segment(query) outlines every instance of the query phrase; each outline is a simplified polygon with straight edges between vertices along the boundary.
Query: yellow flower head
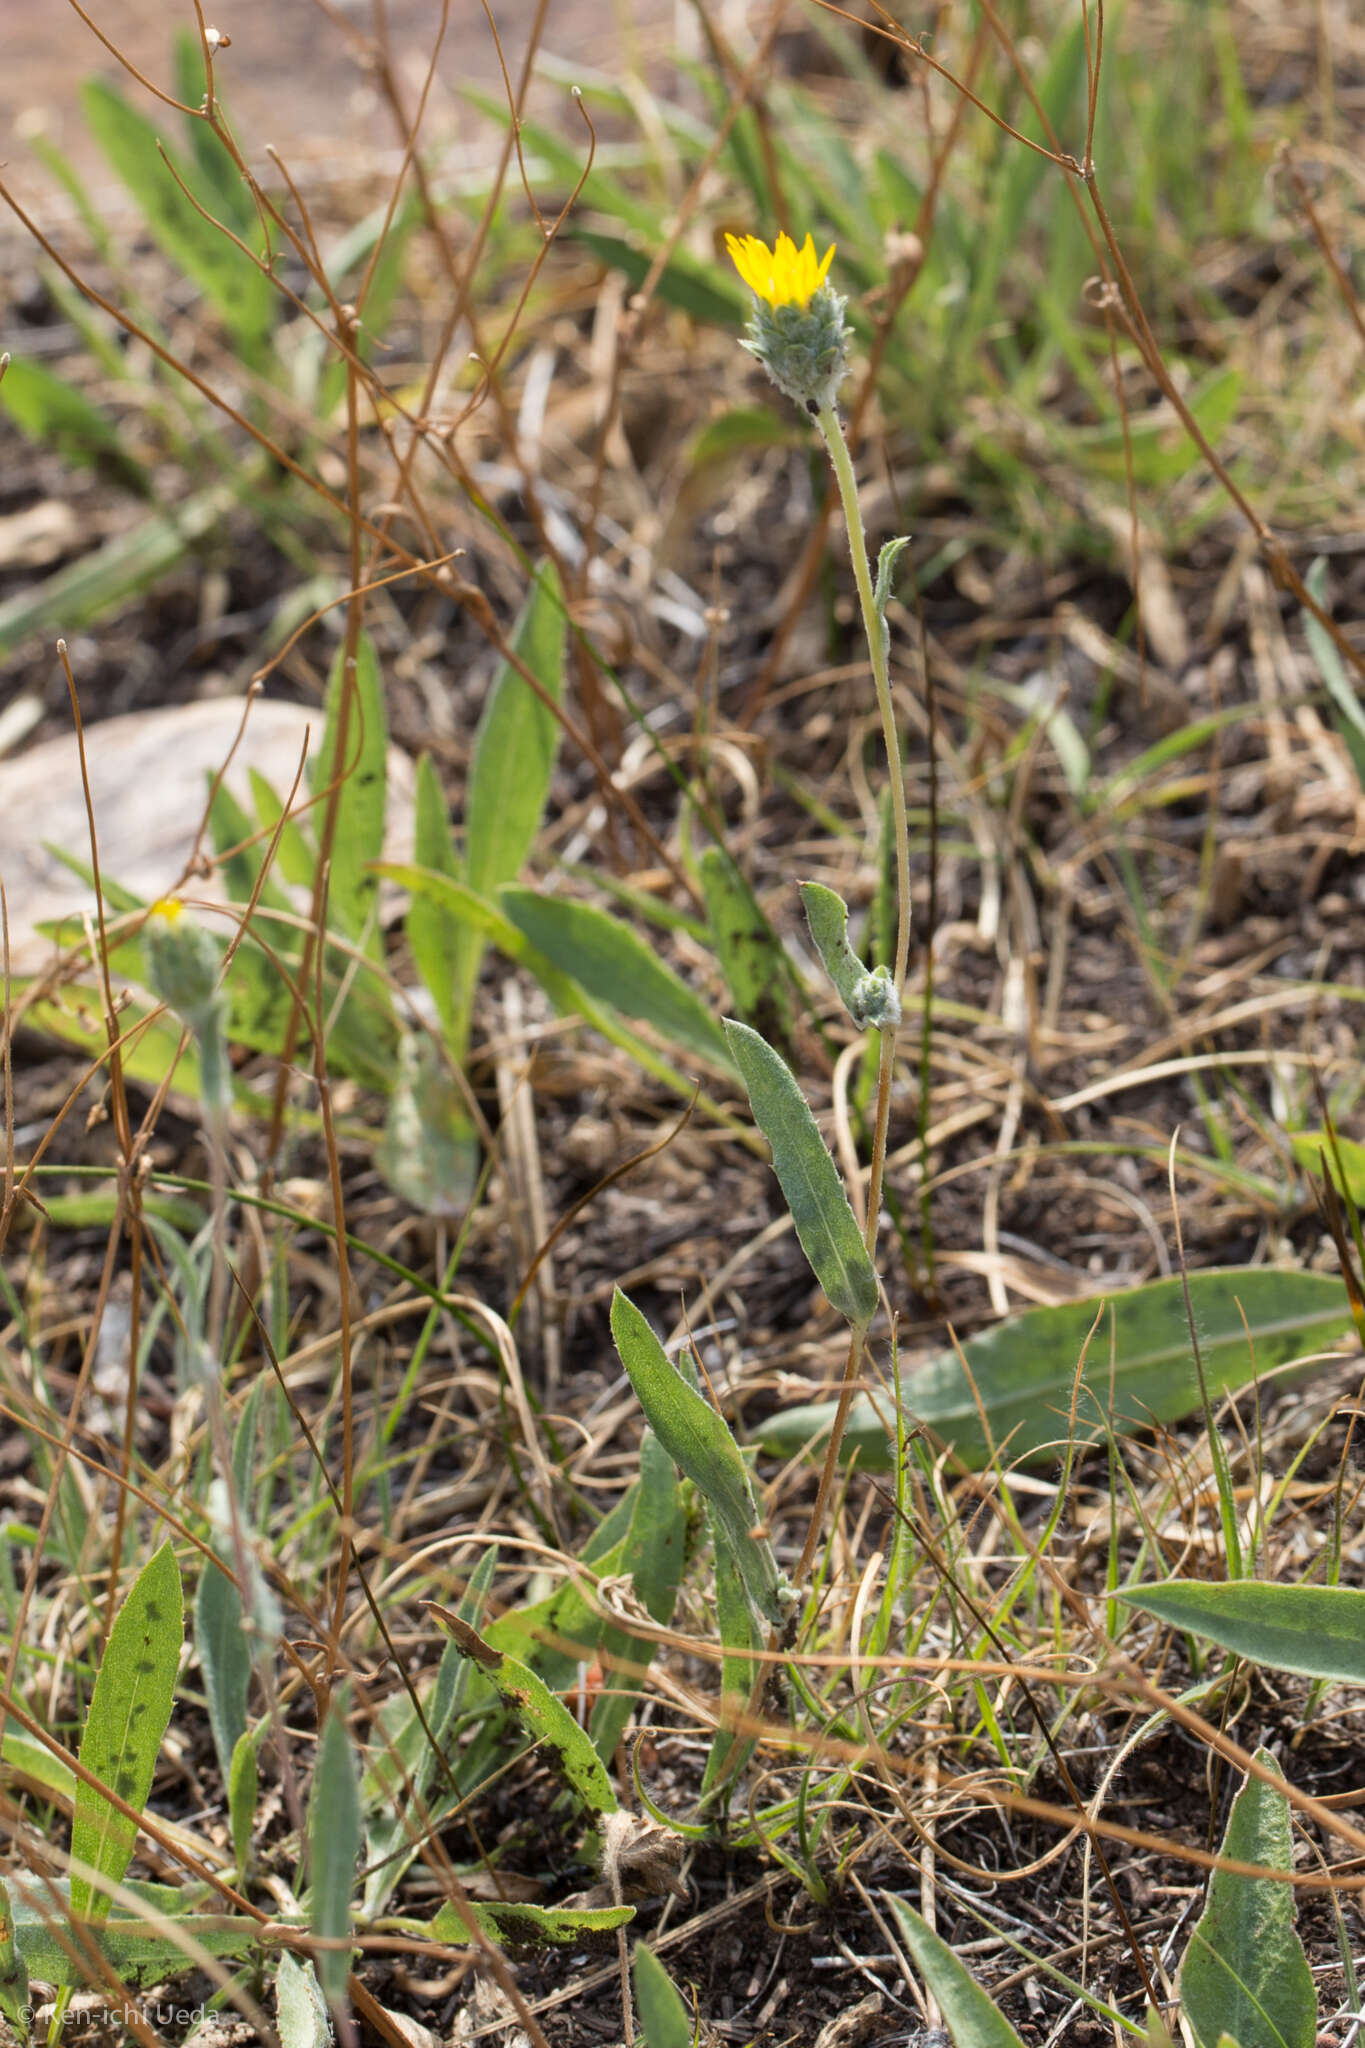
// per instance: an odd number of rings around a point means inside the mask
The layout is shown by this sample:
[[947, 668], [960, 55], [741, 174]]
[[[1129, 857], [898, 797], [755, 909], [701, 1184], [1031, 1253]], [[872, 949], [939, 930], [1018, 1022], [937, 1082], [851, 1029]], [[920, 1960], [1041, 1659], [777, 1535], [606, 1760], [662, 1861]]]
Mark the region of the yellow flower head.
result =
[[148, 915], [168, 927], [173, 926], [183, 914], [184, 906], [177, 898], [162, 898], [151, 904]]
[[804, 311], [825, 280], [836, 247], [832, 243], [822, 259], [817, 259], [810, 233], [799, 250], [788, 234], [780, 232], [773, 249], [751, 234], [741, 239], [727, 233], [726, 246], [740, 276], [756, 297], [775, 309], [793, 303]]

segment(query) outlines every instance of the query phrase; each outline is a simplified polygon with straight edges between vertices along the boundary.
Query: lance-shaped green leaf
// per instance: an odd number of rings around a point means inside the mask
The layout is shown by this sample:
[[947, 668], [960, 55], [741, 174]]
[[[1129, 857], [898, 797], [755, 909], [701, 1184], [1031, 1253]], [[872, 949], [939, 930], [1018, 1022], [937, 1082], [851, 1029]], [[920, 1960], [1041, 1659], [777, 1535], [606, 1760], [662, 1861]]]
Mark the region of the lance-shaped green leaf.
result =
[[1115, 1597], [1178, 1628], [1209, 1639], [1256, 1664], [1319, 1679], [1365, 1685], [1365, 1589], [1337, 1586], [1275, 1584], [1254, 1580], [1195, 1582], [1172, 1580], [1132, 1588]]
[[[514, 880], [530, 854], [545, 809], [560, 727], [552, 709], [562, 696], [565, 612], [557, 574], [548, 562], [538, 569], [511, 638], [511, 650], [521, 667], [504, 661], [492, 682], [478, 728], [469, 773], [465, 818], [465, 881], [477, 896], [490, 900], [501, 886]], [[468, 1041], [470, 1011], [484, 945], [480, 935], [466, 924], [455, 935], [452, 1044], [462, 1058]], [[526, 681], [522, 668], [535, 678], [545, 693], [544, 699]]]
[[762, 1628], [739, 1571], [735, 1550], [719, 1517], [709, 1514], [713, 1546], [713, 1575], [716, 1618], [723, 1651], [721, 1666], [721, 1715], [704, 1768], [701, 1792], [702, 1812], [722, 1801], [722, 1794], [745, 1767], [756, 1746], [756, 1736], [730, 1724], [731, 1718], [746, 1711], [761, 1667], [757, 1659], [765, 1646]]
[[[456, 1001], [455, 986], [461, 931], [460, 920], [449, 907], [424, 894], [414, 892], [406, 915], [405, 932], [416, 968], [435, 1005], [444, 1031], [449, 1035], [454, 1022]], [[444, 791], [430, 755], [423, 753], [418, 760], [415, 781], [413, 859], [417, 866], [458, 879], [459, 868]]]
[[910, 536], [901, 536], [886, 541], [879, 552], [874, 593], [874, 606], [881, 633], [884, 653], [889, 653], [890, 637], [886, 611], [892, 592], [892, 580], [895, 564], [902, 551], [910, 544]]
[[[335, 658], [329, 680], [326, 724], [312, 780], [319, 792], [340, 776], [327, 905], [329, 920], [354, 941], [363, 938], [371, 954], [382, 954], [382, 939], [377, 930], [378, 875], [371, 866], [382, 854], [386, 811], [387, 739], [382, 682], [374, 643], [363, 633], [357, 645], [353, 678], [347, 678], [344, 644]], [[344, 711], [345, 755], [340, 753]]]
[[235, 1749], [247, 1726], [247, 1703], [251, 1669], [251, 1645], [244, 1626], [242, 1600], [234, 1579], [217, 1563], [206, 1562], [200, 1576], [195, 1603], [195, 1642], [204, 1679], [212, 1732], [224, 1783], [229, 1779]]
[[[1231, 2034], [1242, 2048], [1311, 2048], [1316, 2038], [1317, 2004], [1313, 1977], [1294, 1926], [1294, 1893], [1289, 1884], [1218, 1869], [1212, 1875], [1206, 1909], [1191, 1936], [1180, 1971], [1181, 2008], [1200, 2048], [1216, 2048], [1222, 2034]], [[1228, 1860], [1289, 1872], [1292, 1868], [1290, 1804], [1280, 1788], [1249, 1774], [1234, 1802], [1221, 1850]], [[1254, 1761], [1276, 1771], [1270, 1751], [1261, 1748]]]
[[637, 2016], [647, 2048], [693, 2048], [694, 2034], [693, 2022], [680, 1995], [662, 1965], [647, 1947], [638, 1943], [634, 1949], [633, 1969]]
[[235, 1865], [240, 1879], [249, 1869], [259, 1783], [259, 1776], [255, 1743], [248, 1731], [239, 1737], [232, 1753], [227, 1778], [229, 1823]]
[[660, 1341], [638, 1307], [618, 1288], [612, 1301], [611, 1324], [615, 1345], [645, 1414], [664, 1448], [699, 1490], [711, 1513], [724, 1529], [749, 1598], [760, 1614], [773, 1623], [782, 1620], [783, 1584], [772, 1549], [764, 1532], [743, 1456], [724, 1420], [688, 1383], [669, 1360]]
[[[673, 1461], [652, 1429], [645, 1431], [641, 1446], [640, 1474], [627, 1535], [622, 1546], [621, 1571], [630, 1575], [636, 1596], [654, 1621], [666, 1626], [671, 1620], [683, 1569], [686, 1534], [686, 1510]], [[588, 1731], [599, 1756], [606, 1760], [613, 1756], [638, 1694], [638, 1683], [623, 1666], [647, 1667], [655, 1654], [655, 1641], [634, 1635], [627, 1626], [603, 1627], [597, 1652], [609, 1681], [593, 1709]]]
[[[352, 1932], [351, 1900], [357, 1859], [362, 1841], [362, 1817], [354, 1749], [346, 1724], [346, 1700], [344, 1690], [335, 1695], [319, 1742], [309, 1813], [311, 1900], [310, 1920], [313, 1933], [320, 1938], [346, 1944]], [[349, 1946], [318, 1950], [316, 1964], [319, 1983], [334, 2008], [343, 2003], [352, 1961]]]
[[699, 874], [706, 904], [712, 944], [738, 1017], [770, 1042], [782, 1047], [790, 1045], [792, 973], [782, 944], [762, 913], [744, 876], [723, 848], [713, 844], [704, 850], [699, 861]]
[[[1101, 1438], [1109, 1418], [1119, 1432], [1179, 1420], [1202, 1406], [1181, 1281], [1177, 1276], [1112, 1296], [1088, 1353], [1085, 1348], [1101, 1302], [1092, 1300], [1030, 1310], [987, 1330], [956, 1351], [944, 1351], [901, 1377], [906, 1417], [925, 1426], [968, 1467], [979, 1470], [991, 1456], [977, 1402], [985, 1410], [993, 1443], [1012, 1462], [1041, 1462], [1053, 1456], [1073, 1428], [1077, 1443]], [[1334, 1275], [1255, 1269], [1192, 1272], [1189, 1284], [1208, 1387], [1213, 1396], [1326, 1346], [1351, 1325], [1344, 1284]], [[835, 1405], [827, 1403], [777, 1414], [758, 1431], [763, 1448], [787, 1457], [829, 1430]], [[869, 1400], [854, 1402], [843, 1441], [845, 1456], [857, 1451], [862, 1469], [887, 1469], [892, 1461], [886, 1427]], [[1077, 1367], [1084, 1352], [1086, 1360], [1073, 1425], [1070, 1418]]]
[[[627, 1905], [598, 1908], [548, 1908], [521, 1902], [469, 1902], [469, 1909], [480, 1931], [495, 1942], [523, 1947], [542, 1948], [580, 1946], [586, 1938], [609, 1933], [635, 1918], [635, 1906]], [[449, 1902], [420, 1931], [432, 1940], [451, 1946], [469, 1945], [474, 1939], [464, 1918]]]
[[[192, 1904], [183, 1889], [123, 1879], [121, 1889], [145, 1907], [145, 1917], [118, 1905], [109, 1917], [87, 1928], [101, 1955], [120, 1975], [154, 1983], [175, 1976], [194, 1964], [197, 1950], [219, 1957], [245, 1956], [259, 1947], [259, 1921], [245, 1917], [204, 1912], [202, 1895]], [[10, 1890], [16, 1943], [31, 1977], [61, 1988], [85, 1988], [91, 1980], [90, 1966], [63, 1927], [48, 1886], [11, 1877]], [[68, 1889], [58, 1882], [59, 1896]]]
[[464, 1621], [435, 1603], [428, 1603], [461, 1651], [494, 1688], [532, 1742], [544, 1743], [574, 1796], [595, 1815], [617, 1811], [618, 1802], [609, 1777], [588, 1736], [564, 1704], [527, 1665], [495, 1648]]
[[726, 1019], [725, 1032], [744, 1081], [754, 1116], [772, 1150], [774, 1167], [805, 1255], [831, 1304], [854, 1326], [866, 1326], [876, 1310], [878, 1291], [875, 1271], [835, 1166], [797, 1082], [783, 1060], [759, 1035], [738, 1021]]
[[1018, 2034], [973, 1979], [953, 1950], [932, 1931], [919, 1913], [895, 1896], [888, 1900], [914, 1963], [941, 2010], [956, 2048], [1024, 2048]]
[[[145, 1564], [119, 1610], [103, 1651], [79, 1752], [79, 1761], [136, 1812], [141, 1812], [149, 1797], [161, 1744], [171, 1713], [183, 1636], [183, 1601], [180, 1574], [169, 1540]], [[122, 1881], [136, 1843], [137, 1824], [82, 1778], [75, 1793], [72, 1836], [73, 1865], [85, 1865], [95, 1878], [77, 1869], [70, 1886], [73, 1915], [99, 1920], [111, 1910], [108, 1892], [97, 1880], [113, 1885]]]
[[667, 1041], [728, 1072], [733, 1068], [724, 1035], [706, 1005], [628, 926], [599, 908], [562, 897], [547, 897], [529, 889], [508, 887], [499, 896], [508, 917], [545, 958], [589, 993], [627, 1016], [646, 1022]]

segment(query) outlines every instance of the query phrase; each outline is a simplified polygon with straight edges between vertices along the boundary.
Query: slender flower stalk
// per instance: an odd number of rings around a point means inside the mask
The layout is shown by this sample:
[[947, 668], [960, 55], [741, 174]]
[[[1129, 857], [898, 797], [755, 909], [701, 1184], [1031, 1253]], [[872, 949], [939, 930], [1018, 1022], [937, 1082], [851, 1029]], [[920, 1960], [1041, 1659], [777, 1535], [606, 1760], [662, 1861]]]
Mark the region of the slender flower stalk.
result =
[[[827, 283], [834, 245], [818, 260], [809, 233], [800, 249], [783, 233], [771, 250], [756, 237], [726, 237], [731, 259], [755, 298], [745, 345], [784, 392], [814, 419], [829, 453], [841, 501], [875, 687], [890, 782], [897, 869], [897, 931], [889, 1000], [881, 1016], [867, 1019], [879, 1038], [878, 1084], [864, 1233], [869, 1257], [875, 1257], [884, 1174], [901, 991], [908, 963], [911, 911], [908, 840], [903, 769], [889, 676], [889, 634], [885, 617], [892, 563], [905, 541], [890, 541], [882, 550], [874, 586], [853, 465], [836, 408], [837, 391], [847, 369], [845, 302]], [[807, 1579], [820, 1540], [866, 1328], [852, 1330], [849, 1358], [807, 1537], [795, 1577], [799, 1585]]]

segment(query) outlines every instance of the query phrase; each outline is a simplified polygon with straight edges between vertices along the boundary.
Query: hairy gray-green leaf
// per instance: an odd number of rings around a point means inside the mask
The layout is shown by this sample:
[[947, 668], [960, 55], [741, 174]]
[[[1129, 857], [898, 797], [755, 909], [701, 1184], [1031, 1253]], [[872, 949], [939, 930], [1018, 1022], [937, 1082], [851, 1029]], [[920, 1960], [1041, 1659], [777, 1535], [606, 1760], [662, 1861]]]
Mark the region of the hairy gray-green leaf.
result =
[[[1216, 2048], [1221, 2035], [1230, 2033], [1243, 2048], [1313, 2048], [1317, 2030], [1317, 2003], [1313, 1977], [1294, 1926], [1294, 1891], [1289, 1884], [1219, 1869], [1212, 1874], [1206, 1908], [1192, 1934], [1180, 1970], [1182, 2010], [1200, 2048]], [[1249, 1774], [1233, 1804], [1221, 1850], [1226, 1859], [1288, 1872], [1293, 1868], [1290, 1804], [1280, 1788]], [[1261, 1748], [1254, 1761], [1279, 1772], [1270, 1751]]]
[[229, 1779], [235, 1748], [246, 1730], [248, 1693], [251, 1670], [251, 1646], [245, 1629], [241, 1598], [235, 1580], [217, 1564], [206, 1561], [200, 1575], [195, 1602], [195, 1642], [204, 1679], [212, 1733], [225, 1785]]
[[776, 1624], [783, 1616], [782, 1581], [768, 1537], [761, 1531], [761, 1519], [741, 1452], [725, 1422], [687, 1382], [669, 1360], [659, 1340], [639, 1308], [618, 1287], [612, 1299], [611, 1324], [615, 1345], [645, 1414], [663, 1446], [692, 1481], [729, 1538], [736, 1565], [749, 1596], [761, 1615]]
[[1365, 1588], [1278, 1584], [1246, 1579], [1215, 1582], [1169, 1581], [1137, 1586], [1116, 1597], [1172, 1625], [1209, 1639], [1257, 1664], [1319, 1679], [1365, 1685]]
[[[80, 1745], [79, 1762], [139, 1814], [148, 1800], [163, 1736], [170, 1719], [183, 1636], [183, 1601], [180, 1574], [169, 1540], [147, 1562], [127, 1594], [105, 1644]], [[113, 1885], [122, 1880], [134, 1848], [138, 1827], [82, 1778], [75, 1792], [71, 1852], [74, 1866], [85, 1865], [94, 1878], [77, 1869], [70, 1884], [73, 1915], [98, 1920], [108, 1915], [111, 1898], [98, 1879]]]
[[627, 925], [598, 908], [566, 898], [542, 896], [530, 889], [507, 887], [501, 891], [501, 902], [509, 918], [543, 956], [595, 997], [629, 1017], [646, 1022], [666, 1040], [729, 1073], [733, 1067], [725, 1037], [706, 1005]]
[[[320, 1938], [346, 1943], [352, 1931], [351, 1901], [356, 1865], [362, 1841], [362, 1819], [355, 1756], [345, 1717], [345, 1691], [335, 1694], [319, 1743], [310, 1804], [309, 1827], [312, 1932]], [[316, 1964], [319, 1981], [331, 2005], [338, 2006], [343, 2002], [352, 1959], [348, 1946], [318, 1951]]]
[[[969, 1340], [962, 1348], [971, 1379], [956, 1351], [944, 1351], [901, 1377], [907, 1419], [921, 1423], [972, 1469], [983, 1467], [990, 1455], [976, 1402], [979, 1395], [995, 1445], [1010, 1462], [1045, 1462], [1067, 1437], [1077, 1366], [1101, 1303], [1093, 1299], [1026, 1311]], [[1075, 1441], [1090, 1442], [1104, 1435], [1107, 1417], [1120, 1432], [1172, 1421], [1197, 1412], [1201, 1404], [1180, 1278], [1176, 1276], [1111, 1296], [1086, 1358], [1074, 1425]], [[1255, 1268], [1194, 1272], [1189, 1280], [1208, 1388], [1213, 1396], [1322, 1348], [1351, 1324], [1344, 1284], [1334, 1275]], [[758, 1431], [763, 1448], [786, 1457], [829, 1430], [835, 1407], [830, 1402], [777, 1414]], [[864, 1470], [890, 1467], [890, 1439], [869, 1400], [854, 1403], [843, 1442], [846, 1456], [857, 1451]], [[1111, 1314], [1113, 1334], [1113, 1400], [1110, 1404]]]
[[282, 2048], [332, 2048], [333, 2034], [327, 2003], [312, 1963], [297, 1960], [286, 1951], [281, 1956], [275, 1982], [277, 2021]]
[[446, 1218], [464, 1213], [477, 1186], [481, 1152], [461, 1090], [452, 1075], [442, 1048], [424, 1032], [404, 1029], [399, 1040], [397, 1074], [386, 1112], [383, 1136], [375, 1151], [375, 1163], [389, 1186], [407, 1202], [426, 1215]]
[[956, 2048], [1024, 2048], [1019, 2036], [968, 1972], [953, 1950], [932, 1931], [919, 1913], [897, 1897], [887, 1895], [898, 1925], [915, 1965], [940, 2008]]
[[847, 908], [841, 897], [821, 884], [809, 882], [799, 885], [811, 935], [828, 974], [852, 1021], [860, 1028], [893, 1029], [900, 1023], [901, 1005], [888, 968], [865, 969], [847, 938]]
[[634, 1948], [633, 1969], [637, 2016], [647, 2048], [693, 2048], [694, 2030], [692, 2019], [664, 1967], [643, 1943]]
[[805, 1255], [831, 1304], [854, 1326], [866, 1326], [875, 1311], [879, 1294], [875, 1271], [835, 1166], [797, 1082], [783, 1060], [759, 1035], [738, 1021], [726, 1019], [725, 1032], [748, 1093], [754, 1116], [772, 1150], [774, 1167]]

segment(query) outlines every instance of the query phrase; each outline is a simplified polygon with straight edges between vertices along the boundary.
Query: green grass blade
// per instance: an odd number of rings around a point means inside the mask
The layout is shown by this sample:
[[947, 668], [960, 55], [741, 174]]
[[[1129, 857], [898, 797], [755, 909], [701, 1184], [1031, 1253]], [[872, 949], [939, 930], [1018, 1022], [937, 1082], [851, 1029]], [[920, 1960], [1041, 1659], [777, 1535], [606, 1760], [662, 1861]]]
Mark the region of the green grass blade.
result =
[[1257, 1664], [1314, 1678], [1350, 1684], [1365, 1684], [1365, 1589], [1339, 1586], [1276, 1584], [1247, 1579], [1215, 1582], [1172, 1581], [1137, 1586], [1113, 1596], [1171, 1625], [1206, 1638]]
[[[963, 1345], [969, 1376], [955, 1350], [941, 1353], [902, 1377], [906, 1415], [924, 1425], [970, 1468], [980, 1469], [991, 1456], [971, 1385], [985, 1408], [994, 1442], [1010, 1461], [1045, 1461], [1067, 1437], [1075, 1372], [1099, 1304], [1093, 1300], [1025, 1311]], [[1337, 1276], [1256, 1268], [1191, 1272], [1189, 1281], [1209, 1389], [1213, 1397], [1328, 1344], [1351, 1324], [1345, 1285]], [[1200, 1393], [1190, 1345], [1181, 1280], [1176, 1276], [1114, 1296], [1113, 1426], [1121, 1432], [1177, 1420], [1199, 1411]], [[1102, 1437], [1110, 1418], [1108, 1316], [1087, 1358], [1074, 1425], [1077, 1442]], [[834, 1404], [821, 1404], [777, 1415], [758, 1432], [764, 1448], [786, 1457], [830, 1428]], [[866, 1468], [889, 1469], [891, 1444], [872, 1403], [860, 1399], [851, 1410], [844, 1445]]]
[[[1294, 1925], [1294, 1892], [1288, 1884], [1216, 1869], [1211, 1878], [1206, 1909], [1191, 1936], [1180, 1971], [1182, 2012], [1199, 2048], [1216, 2048], [1222, 2036], [1233, 2035], [1241, 2048], [1313, 2048], [1317, 2030], [1317, 2001], [1313, 1977]], [[1249, 1774], [1234, 1802], [1221, 1850], [1229, 1860], [1290, 1872], [1293, 1864], [1290, 1809], [1282, 1790]], [[1257, 1763], [1276, 1769], [1272, 1754], [1264, 1748], [1255, 1753]]]
[[[343, 1690], [334, 1696], [319, 1744], [309, 1811], [310, 1874], [312, 1891], [310, 1921], [314, 1935], [344, 1943], [352, 1932], [351, 1900], [357, 1859], [362, 1843], [362, 1818], [355, 1753], [345, 1721], [346, 1701]], [[318, 1979], [332, 2007], [343, 2004], [352, 1961], [349, 1948], [341, 1947], [317, 1952]]]
[[144, 498], [151, 496], [151, 485], [145, 469], [126, 450], [119, 427], [113, 419], [83, 393], [41, 363], [13, 357], [0, 384], [0, 403], [25, 435], [62, 455], [65, 459], [97, 469]]
[[[169, 1540], [145, 1564], [119, 1610], [103, 1652], [78, 1755], [82, 1764], [137, 1812], [146, 1806], [163, 1737], [170, 1719], [183, 1636], [183, 1601], [180, 1574]], [[111, 1885], [121, 1882], [134, 1849], [138, 1826], [83, 1779], [76, 1785], [71, 1857]], [[96, 1880], [79, 1873], [71, 1878], [72, 1915], [94, 1919], [107, 1918], [111, 1899]]]
[[701, 999], [627, 926], [600, 909], [561, 897], [544, 897], [529, 889], [508, 887], [500, 891], [500, 900], [509, 918], [540, 953], [592, 995], [629, 1017], [647, 1023], [671, 1044], [729, 1073], [733, 1066], [723, 1032]]
[[781, 1579], [770, 1542], [761, 1532], [761, 1520], [743, 1458], [727, 1425], [674, 1367], [643, 1314], [618, 1287], [612, 1299], [611, 1326], [616, 1347], [649, 1422], [670, 1456], [695, 1484], [729, 1540], [748, 1595], [760, 1614], [774, 1623], [782, 1618]]
[[956, 2048], [1024, 2048], [1019, 2035], [972, 1978], [951, 1948], [931, 1931], [921, 1915], [896, 1896], [887, 1898], [916, 1967], [939, 2005]]
[[269, 278], [213, 222], [201, 215], [172, 174], [171, 164], [185, 185], [193, 182], [168, 148], [164, 162], [155, 127], [113, 87], [101, 78], [91, 78], [80, 89], [86, 122], [114, 171], [139, 206], [151, 235], [176, 265], [200, 288], [248, 356], [262, 357], [273, 310], [274, 290]]
[[877, 1277], [840, 1178], [797, 1082], [782, 1058], [755, 1032], [736, 1020], [725, 1020], [726, 1036], [745, 1083], [755, 1119], [772, 1149], [774, 1167], [805, 1255], [831, 1304], [853, 1325], [866, 1325], [875, 1311], [878, 1298]]
[[682, 1999], [663, 1966], [646, 1946], [637, 1943], [632, 1958], [637, 2018], [647, 2048], [694, 2048], [695, 2029]]

